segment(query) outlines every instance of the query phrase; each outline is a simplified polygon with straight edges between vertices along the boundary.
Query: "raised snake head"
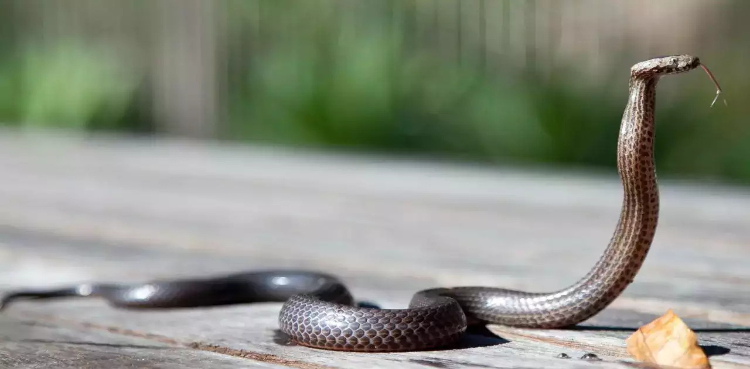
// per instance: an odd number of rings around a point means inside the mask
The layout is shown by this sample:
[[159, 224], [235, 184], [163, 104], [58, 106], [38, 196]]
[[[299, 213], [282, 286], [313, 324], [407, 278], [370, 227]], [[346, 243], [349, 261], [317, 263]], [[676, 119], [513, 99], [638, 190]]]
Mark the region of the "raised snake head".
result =
[[654, 58], [635, 64], [631, 69], [631, 76], [636, 77], [652, 77], [685, 72], [692, 70], [701, 65], [699, 58], [691, 55], [674, 55]]

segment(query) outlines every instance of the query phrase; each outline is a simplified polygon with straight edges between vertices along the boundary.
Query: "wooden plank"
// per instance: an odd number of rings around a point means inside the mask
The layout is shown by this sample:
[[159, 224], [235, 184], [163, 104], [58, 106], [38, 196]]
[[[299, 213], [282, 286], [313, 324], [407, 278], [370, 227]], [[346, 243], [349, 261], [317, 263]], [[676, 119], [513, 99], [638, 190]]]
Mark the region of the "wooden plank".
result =
[[66, 328], [51, 324], [27, 320], [16, 320], [0, 315], [0, 367], [5, 368], [90, 368], [171, 368], [282, 368], [287, 367], [278, 365], [213, 353], [189, 349], [153, 340], [132, 336], [116, 334], [100, 330]]
[[[539, 291], [560, 288], [582, 276], [602, 251], [617, 220], [621, 191], [615, 173], [596, 175], [571, 172], [527, 171], [302, 152], [210, 145], [186, 141], [40, 135], [0, 131], [0, 288], [56, 285], [81, 281], [131, 281], [281, 267], [325, 270], [341, 276], [357, 297], [387, 308], [405, 307], [414, 291], [437, 286], [486, 285]], [[489, 326], [498, 336], [469, 334], [458, 349], [381, 355], [336, 353], [285, 345], [276, 332], [279, 303], [166, 312], [132, 312], [113, 309], [98, 301], [66, 301], [39, 304], [25, 303], [7, 310], [14, 319], [51, 324], [76, 332], [105, 333], [214, 352], [295, 367], [438, 367], [450, 368], [590, 367], [592, 363], [555, 358], [561, 351], [575, 357], [591, 351], [605, 359], [599, 366], [625, 367], [624, 337], [671, 307], [697, 329], [702, 343], [713, 353], [712, 362], [716, 368], [750, 365], [746, 348], [750, 318], [750, 270], [746, 269], [750, 193], [742, 189], [698, 186], [662, 180], [663, 211], [654, 247], [636, 281], [611, 307], [576, 330], [519, 330]], [[117, 349], [101, 355], [122, 356]], [[23, 357], [32, 351], [17, 348]]]
[[[428, 363], [451, 363], [448, 367], [457, 368], [483, 367], [488, 368], [533, 367], [540, 365], [567, 368], [588, 367], [586, 362], [556, 359], [556, 355], [564, 350], [574, 356], [590, 350], [586, 348], [571, 348], [540, 342], [517, 340], [508, 341], [500, 338], [488, 338], [468, 334], [456, 349], [419, 352], [380, 354], [347, 353], [317, 350], [288, 344], [277, 331], [277, 321], [280, 304], [259, 304], [208, 309], [197, 309], [163, 312], [131, 312], [107, 308], [97, 302], [83, 301], [22, 305], [23, 317], [56, 324], [110, 332], [127, 336], [146, 337], [150, 339], [176, 343], [204, 351], [213, 351], [236, 355], [242, 354], [251, 357], [273, 356], [294, 362], [304, 362], [324, 367], [394, 367], [419, 368]], [[87, 311], [86, 318], [80, 319], [80, 311]], [[615, 363], [609, 363], [603, 367], [621, 367]], [[44, 311], [54, 311], [54, 315], [45, 314]]]

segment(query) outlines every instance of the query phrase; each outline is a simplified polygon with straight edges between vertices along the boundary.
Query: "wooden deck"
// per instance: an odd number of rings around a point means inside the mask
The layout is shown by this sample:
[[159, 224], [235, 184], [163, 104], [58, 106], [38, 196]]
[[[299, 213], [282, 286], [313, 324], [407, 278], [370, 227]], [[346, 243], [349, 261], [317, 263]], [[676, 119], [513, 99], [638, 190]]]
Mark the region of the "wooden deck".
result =
[[[58, 286], [81, 281], [135, 281], [281, 267], [325, 270], [340, 275], [358, 298], [389, 308], [405, 307], [414, 291], [435, 286], [486, 285], [542, 291], [563, 287], [579, 278], [593, 265], [609, 239], [619, 212], [621, 190], [615, 172], [597, 176], [570, 172], [526, 171], [405, 161], [380, 157], [354, 157], [166, 140], [141, 140], [99, 137], [93, 139], [0, 131], [0, 290], [28, 286]], [[671, 308], [695, 329], [715, 368], [750, 367], [750, 325], [750, 192], [735, 188], [705, 187], [662, 180], [662, 215], [653, 248], [636, 280], [613, 305], [575, 330], [529, 330], [488, 326], [495, 335], [468, 334], [458, 347], [436, 351], [384, 354], [365, 354], [322, 351], [289, 344], [277, 331], [277, 302], [162, 312], [122, 311], [92, 299], [17, 303], [0, 315], [0, 368], [251, 368], [554, 368], [630, 367], [623, 340], [637, 328]], [[605, 360], [591, 363], [577, 358], [590, 351]], [[573, 359], [555, 358], [565, 352]]]

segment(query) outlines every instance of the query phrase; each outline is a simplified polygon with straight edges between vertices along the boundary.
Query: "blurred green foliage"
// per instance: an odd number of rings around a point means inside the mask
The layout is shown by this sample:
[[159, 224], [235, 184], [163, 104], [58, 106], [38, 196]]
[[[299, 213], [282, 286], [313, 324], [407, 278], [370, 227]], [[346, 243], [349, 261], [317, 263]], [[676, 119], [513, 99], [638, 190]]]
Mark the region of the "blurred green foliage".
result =
[[[246, 45], [232, 45], [233, 34], [257, 33], [250, 59], [228, 57], [229, 78], [225, 104], [228, 112], [218, 134], [225, 139], [354, 150], [391, 152], [474, 161], [559, 164], [613, 168], [619, 122], [627, 97], [627, 71], [633, 60], [625, 59], [593, 83], [580, 83], [588, 78], [561, 64], [551, 77], [515, 66], [486, 72], [474, 62], [456, 63], [409, 38], [418, 38], [401, 19], [404, 9], [386, 1], [366, 12], [344, 12], [334, 7], [318, 6], [316, 2], [290, 2], [264, 2], [263, 12], [245, 2], [235, 2], [226, 28], [229, 51]], [[141, 75], [124, 64], [102, 44], [67, 41], [44, 47], [31, 43], [0, 56], [0, 120], [17, 125], [51, 125], [89, 129], [102, 128], [137, 131], [152, 129], [148, 118], [132, 112], [143, 110], [140, 94]], [[710, 65], [724, 85], [730, 105], [707, 108], [713, 96], [710, 82], [697, 72], [661, 84], [657, 116], [657, 166], [661, 174], [750, 182], [750, 130], [745, 123], [750, 107], [742, 102], [750, 82], [744, 70], [748, 51], [731, 48]], [[262, 32], [256, 31], [261, 18], [263, 22]]]
[[58, 126], [83, 129], [106, 128], [126, 128], [130, 125], [122, 120], [134, 101], [138, 80], [137, 75], [115, 57], [113, 52], [102, 45], [84, 44], [75, 40], [64, 40], [51, 45], [44, 46], [32, 43], [24, 44], [22, 48], [4, 59], [0, 69], [0, 120], [7, 124], [25, 126]]
[[[383, 19], [399, 18], [386, 16], [357, 17], [355, 12], [344, 15], [311, 6], [297, 6], [293, 9], [268, 7], [265, 14], [276, 21], [265, 26], [267, 49], [247, 64], [235, 67], [237, 75], [231, 88], [229, 123], [223, 133], [226, 138], [296, 145], [417, 154], [464, 160], [526, 164], [537, 163], [612, 168], [616, 165], [615, 152], [620, 119], [626, 102], [629, 64], [637, 61], [623, 56], [621, 65], [614, 66], [594, 83], [581, 83], [590, 79], [571, 66], [560, 65], [552, 76], [541, 76], [534, 70], [513, 66], [494, 73], [481, 70], [476, 63], [461, 64], [409, 43], [403, 22], [383, 23]], [[714, 180], [750, 182], [750, 131], [742, 119], [750, 113], [743, 103], [708, 108], [714, 92], [705, 75], [696, 72], [674, 80], [669, 78], [660, 84], [656, 154], [660, 173]], [[731, 61], [746, 58], [740, 51], [738, 56], [710, 62], [727, 82], [743, 67]], [[728, 98], [748, 96], [742, 89], [750, 86], [750, 82], [744, 73], [724, 86]], [[238, 22], [253, 23], [237, 14]]]

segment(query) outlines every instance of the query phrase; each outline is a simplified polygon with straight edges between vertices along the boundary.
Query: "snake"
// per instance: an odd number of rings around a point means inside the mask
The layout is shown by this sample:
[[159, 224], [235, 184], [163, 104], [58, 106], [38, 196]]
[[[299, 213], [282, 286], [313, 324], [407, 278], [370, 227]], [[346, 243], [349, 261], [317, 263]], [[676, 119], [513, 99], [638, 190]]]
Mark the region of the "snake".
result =
[[573, 326], [597, 314], [619, 296], [634, 279], [644, 261], [651, 246], [657, 226], [659, 211], [659, 195], [654, 163], [655, 97], [657, 83], [661, 77], [690, 71], [701, 65], [717, 86], [717, 97], [721, 90], [710, 71], [695, 56], [676, 55], [650, 59], [633, 65], [630, 71], [628, 100], [622, 117], [617, 144], [617, 166], [624, 193], [619, 220], [609, 243], [601, 257], [585, 276], [569, 287], [551, 293], [537, 293], [490, 287], [468, 287], [436, 288], [416, 292], [407, 309], [386, 309], [358, 306], [346, 286], [335, 276], [314, 271], [272, 270], [243, 273], [200, 279], [189, 279], [128, 284], [86, 284], [51, 290], [19, 290], [5, 295], [0, 301], [0, 309], [18, 299], [39, 299], [70, 296], [91, 296], [103, 298], [115, 307], [134, 309], [183, 308], [272, 301], [283, 302], [278, 320], [280, 329], [298, 344], [322, 349], [372, 352], [426, 350], [454, 344], [472, 324], [497, 324], [515, 327], [555, 329]]

